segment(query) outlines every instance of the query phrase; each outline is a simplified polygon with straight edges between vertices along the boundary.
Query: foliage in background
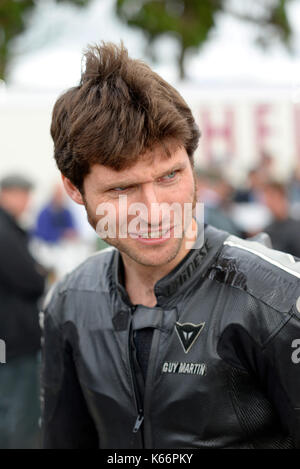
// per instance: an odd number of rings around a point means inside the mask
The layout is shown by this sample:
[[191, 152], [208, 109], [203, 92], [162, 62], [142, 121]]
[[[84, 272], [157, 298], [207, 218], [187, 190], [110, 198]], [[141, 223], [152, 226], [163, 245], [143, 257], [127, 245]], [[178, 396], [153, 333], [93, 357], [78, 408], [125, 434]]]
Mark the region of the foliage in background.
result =
[[[14, 39], [26, 30], [28, 22], [27, 19], [33, 12], [39, 2], [44, 0], [0, 0], [0, 79], [6, 79], [7, 77], [8, 64], [12, 57], [12, 49], [11, 45]], [[78, 6], [86, 6], [91, 0], [55, 0], [56, 3], [66, 3]]]
[[162, 35], [170, 34], [178, 38], [180, 49], [178, 57], [178, 65], [181, 79], [185, 76], [184, 62], [187, 51], [197, 52], [202, 45], [210, 38], [210, 33], [214, 30], [217, 14], [228, 14], [241, 20], [253, 24], [257, 29], [256, 42], [264, 48], [271, 46], [273, 42], [278, 40], [290, 49], [292, 31], [288, 20], [286, 8], [289, 0], [186, 0], [116, 0], [116, 11], [118, 16], [130, 26], [136, 27], [142, 30], [146, 36], [150, 52], [153, 42]]
[[[215, 28], [218, 15], [227, 14], [246, 22], [254, 25], [257, 31], [256, 39], [258, 44], [265, 48], [279, 41], [289, 48], [292, 34], [286, 11], [287, 3], [294, 0], [139, 0], [115, 0], [117, 15], [128, 25], [141, 29], [146, 35], [148, 42], [148, 52], [153, 55], [153, 50], [152, 46], [155, 40], [166, 34], [176, 37], [179, 44], [178, 65], [181, 79], [185, 74], [185, 59], [187, 51], [197, 52], [204, 43], [209, 40]], [[0, 0], [0, 79], [6, 79], [8, 74], [8, 66], [12, 58], [13, 41], [28, 28], [29, 20], [38, 4], [45, 0]], [[52, 0], [56, 4], [63, 3], [83, 7], [89, 4], [91, 0]]]

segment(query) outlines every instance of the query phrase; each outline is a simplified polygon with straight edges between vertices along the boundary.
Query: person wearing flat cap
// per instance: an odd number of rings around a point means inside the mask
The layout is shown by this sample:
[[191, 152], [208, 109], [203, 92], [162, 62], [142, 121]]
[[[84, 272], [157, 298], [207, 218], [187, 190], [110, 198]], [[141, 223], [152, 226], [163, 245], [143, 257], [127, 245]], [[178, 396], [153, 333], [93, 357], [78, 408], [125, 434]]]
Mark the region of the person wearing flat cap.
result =
[[14, 449], [19, 448], [33, 448], [38, 446], [39, 391], [38, 364], [38, 354], [40, 347], [40, 332], [38, 320], [38, 301], [44, 292], [44, 274], [34, 260], [29, 251], [27, 234], [20, 225], [18, 221], [28, 204], [33, 186], [31, 182], [21, 175], [13, 174], [5, 177], [0, 181], [0, 333], [1, 344], [5, 344], [5, 352], [1, 355], [0, 366], [0, 448]]

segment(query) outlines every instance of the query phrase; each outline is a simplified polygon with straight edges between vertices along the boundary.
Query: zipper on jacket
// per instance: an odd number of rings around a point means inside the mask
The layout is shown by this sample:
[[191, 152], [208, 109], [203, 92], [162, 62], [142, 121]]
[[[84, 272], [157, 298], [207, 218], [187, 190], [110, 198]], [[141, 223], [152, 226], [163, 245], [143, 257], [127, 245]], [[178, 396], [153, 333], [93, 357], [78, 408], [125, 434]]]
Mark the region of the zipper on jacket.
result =
[[[143, 405], [139, 389], [136, 375], [136, 371], [133, 365], [134, 359], [133, 352], [132, 350], [134, 345], [133, 342], [133, 336], [132, 323], [130, 323], [129, 334], [129, 354], [130, 366], [133, 384], [137, 411], [138, 413], [132, 432], [137, 433], [141, 428], [144, 418], [144, 414]], [[144, 445], [144, 439], [142, 434], [143, 447]]]
[[[150, 410], [151, 397], [153, 389], [153, 382], [155, 369], [154, 365], [159, 349], [160, 330], [156, 328], [153, 332], [152, 342], [149, 357], [147, 370], [147, 374], [145, 382], [144, 401], [145, 405], [144, 406], [144, 412], [146, 415], [150, 415]], [[144, 432], [144, 439], [147, 443], [147, 448], [153, 448], [153, 444], [152, 440], [150, 426], [151, 428], [151, 419], [147, 419], [147, 428]]]
[[143, 411], [141, 409], [140, 411], [137, 418], [133, 429], [133, 433], [137, 433], [139, 430], [141, 426], [144, 419]]

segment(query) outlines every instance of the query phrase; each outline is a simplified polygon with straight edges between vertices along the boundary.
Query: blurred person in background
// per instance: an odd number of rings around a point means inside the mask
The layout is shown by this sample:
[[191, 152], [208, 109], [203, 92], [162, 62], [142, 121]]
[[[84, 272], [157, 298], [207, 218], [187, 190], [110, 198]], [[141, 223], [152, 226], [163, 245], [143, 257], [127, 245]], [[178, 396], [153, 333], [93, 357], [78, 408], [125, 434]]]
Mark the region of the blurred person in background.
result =
[[271, 222], [271, 215], [269, 209], [264, 203], [263, 191], [265, 182], [270, 180], [270, 174], [272, 174], [274, 160], [269, 154], [263, 154], [259, 164], [248, 172], [244, 185], [237, 188], [232, 197], [233, 201], [231, 212], [231, 217], [242, 233], [242, 237], [246, 238], [255, 236], [265, 229], [265, 227]]
[[263, 193], [264, 183], [273, 179], [274, 178], [275, 164], [275, 160], [269, 153], [263, 152], [261, 155], [259, 163], [251, 169], [248, 172], [244, 186], [239, 188], [235, 191], [234, 198], [235, 203], [246, 203], [263, 204]]
[[275, 160], [273, 156], [268, 153], [264, 151], [261, 155], [261, 161], [260, 159], [259, 169], [261, 174], [265, 181], [267, 181], [273, 179], [275, 174]]
[[290, 202], [290, 212], [293, 218], [298, 219], [300, 219], [300, 160], [299, 162], [297, 157], [297, 161], [294, 167], [290, 178], [287, 185], [289, 202]]
[[44, 273], [41, 267], [36, 264], [28, 249], [28, 244], [27, 234], [19, 224], [19, 220], [26, 208], [30, 199], [32, 185], [30, 181], [18, 175], [13, 175], [3, 178], [0, 182], [0, 305], [0, 338], [6, 342], [6, 363], [0, 365], [0, 448], [34, 448], [38, 446], [39, 392], [39, 368], [40, 332], [38, 320], [38, 302], [44, 291]]
[[264, 228], [264, 231], [269, 234], [271, 239], [273, 248], [279, 250], [286, 252], [300, 258], [300, 240], [299, 236], [300, 230], [300, 221], [293, 219], [290, 215], [290, 205], [288, 197], [288, 191], [285, 185], [275, 181], [271, 181], [265, 184], [263, 193], [264, 195], [264, 201], [266, 205], [271, 212], [273, 220], [269, 225]]
[[31, 232], [30, 249], [41, 264], [47, 268], [48, 272], [47, 283], [47, 287], [51, 287], [52, 284], [78, 265], [89, 255], [97, 249], [95, 232], [92, 237], [89, 231], [88, 233], [86, 227], [88, 224], [83, 212], [80, 213], [74, 209], [74, 204], [67, 201], [66, 196], [61, 183], [56, 183], [51, 189], [51, 196], [48, 202], [41, 208], [37, 215], [35, 224]]
[[219, 229], [225, 230], [237, 236], [241, 236], [242, 234], [230, 216], [230, 212], [233, 189], [217, 168], [212, 168], [205, 171], [203, 170], [197, 174], [197, 200], [204, 203], [204, 214], [205, 222]]
[[265, 179], [265, 171], [260, 165], [255, 168], [251, 169], [248, 173], [246, 180], [245, 187], [237, 190], [234, 195], [234, 201], [237, 203], [258, 203], [258, 204], [262, 202], [262, 190]]
[[298, 162], [295, 167], [290, 181], [289, 184], [289, 198], [291, 203], [300, 203], [300, 162]]
[[57, 243], [64, 239], [73, 239], [77, 237], [77, 232], [74, 219], [71, 212], [67, 207], [65, 201], [65, 195], [61, 184], [56, 184], [51, 199], [47, 205], [42, 209], [37, 218], [36, 226], [33, 233], [34, 236], [48, 243]]

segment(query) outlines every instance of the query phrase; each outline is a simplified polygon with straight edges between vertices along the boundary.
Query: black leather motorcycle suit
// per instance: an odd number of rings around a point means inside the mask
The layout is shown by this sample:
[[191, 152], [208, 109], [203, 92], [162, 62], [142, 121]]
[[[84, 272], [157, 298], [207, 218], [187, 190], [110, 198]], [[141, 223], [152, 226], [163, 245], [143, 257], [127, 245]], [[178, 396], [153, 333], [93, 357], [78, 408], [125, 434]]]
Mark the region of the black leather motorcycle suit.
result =
[[[192, 249], [175, 269], [155, 284], [156, 307], [132, 305], [122, 282], [122, 259], [118, 250], [109, 248], [91, 257], [59, 283], [44, 309], [43, 368], [42, 372], [43, 430], [43, 447], [50, 448], [282, 448], [300, 447], [300, 264], [290, 255], [275, 251], [256, 241], [244, 240], [206, 225], [204, 245], [200, 248]], [[145, 383], [136, 357], [135, 332], [149, 329], [153, 331]]]

